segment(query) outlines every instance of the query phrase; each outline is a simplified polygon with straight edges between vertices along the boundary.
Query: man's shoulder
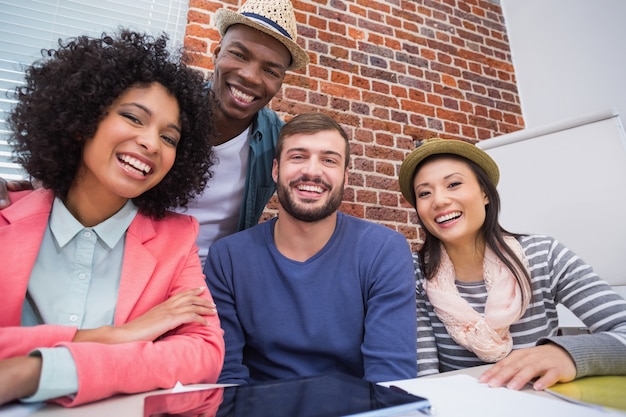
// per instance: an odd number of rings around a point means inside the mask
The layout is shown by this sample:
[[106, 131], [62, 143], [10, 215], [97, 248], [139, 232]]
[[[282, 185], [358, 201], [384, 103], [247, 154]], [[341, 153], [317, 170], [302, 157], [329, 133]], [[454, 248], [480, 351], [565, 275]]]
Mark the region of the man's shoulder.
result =
[[253, 240], [264, 235], [266, 229], [271, 226], [271, 220], [263, 222], [248, 228], [223, 237], [214, 242], [211, 246], [211, 248], [230, 247], [240, 248], [245, 247], [252, 243]]
[[359, 218], [339, 211], [338, 215], [344, 225], [345, 234], [349, 236], [355, 241], [359, 241], [359, 244], [366, 244], [376, 246], [385, 245], [394, 242], [394, 245], [408, 245], [406, 238], [403, 234], [386, 226], [371, 220]]
[[280, 129], [285, 123], [279, 116], [275, 111], [268, 107], [263, 107], [257, 112], [256, 120], [258, 128], [271, 127]]
[[338, 212], [338, 216], [342, 219], [341, 221], [345, 222], [348, 227], [352, 227], [358, 229], [370, 232], [374, 232], [386, 235], [393, 236], [402, 236], [400, 233], [386, 226], [371, 220], [359, 218], [349, 214], [341, 212]]
[[279, 116], [277, 112], [270, 108], [266, 106], [266, 107], [261, 108], [258, 113], [258, 117], [262, 118], [265, 120], [271, 121], [275, 121], [281, 124], [284, 124], [284, 122]]
[[263, 150], [270, 152], [268, 154], [273, 160], [275, 146], [281, 129], [284, 124], [283, 120], [281, 120], [277, 113], [268, 107], [265, 107], [258, 111], [250, 132], [252, 140], [251, 144], [254, 146], [260, 146], [259, 152]]

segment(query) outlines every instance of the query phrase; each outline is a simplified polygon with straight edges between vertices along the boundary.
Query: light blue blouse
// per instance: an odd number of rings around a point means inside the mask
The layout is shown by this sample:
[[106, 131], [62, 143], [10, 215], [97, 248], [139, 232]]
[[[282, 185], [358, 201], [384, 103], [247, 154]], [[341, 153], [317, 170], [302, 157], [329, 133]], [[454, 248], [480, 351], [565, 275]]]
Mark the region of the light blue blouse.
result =
[[[113, 324], [120, 280], [125, 243], [125, 233], [138, 211], [130, 199], [114, 216], [91, 228], [85, 228], [67, 209], [60, 199], [55, 197], [46, 231], [29, 281], [27, 297], [23, 306], [22, 326], [49, 324], [75, 326], [81, 329], [90, 329]], [[43, 359], [41, 376], [38, 391], [32, 396], [21, 400], [27, 402], [36, 402], [76, 393], [78, 388], [77, 371], [69, 349], [52, 347], [36, 349], [30, 355], [40, 355]]]

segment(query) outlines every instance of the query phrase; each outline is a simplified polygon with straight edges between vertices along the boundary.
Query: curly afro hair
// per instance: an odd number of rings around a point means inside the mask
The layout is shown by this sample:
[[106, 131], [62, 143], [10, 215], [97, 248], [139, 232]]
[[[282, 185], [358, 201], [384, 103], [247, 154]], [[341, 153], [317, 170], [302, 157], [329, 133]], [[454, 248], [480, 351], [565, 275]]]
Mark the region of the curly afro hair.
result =
[[202, 192], [211, 176], [212, 154], [209, 138], [215, 135], [211, 102], [213, 97], [202, 74], [188, 66], [189, 56], [178, 50], [175, 54], [168, 51], [166, 33], [156, 37], [122, 28], [117, 35], [104, 33], [99, 37], [81, 36], [58, 42], [59, 48], [41, 51], [43, 58], [25, 70], [25, 84], [15, 90], [16, 105], [8, 118], [12, 132], [9, 140], [15, 150], [14, 159], [34, 178], [60, 198], [65, 198], [81, 161], [85, 141], [93, 137], [107, 110], [114, 100], [131, 87], [146, 85], [156, 82], [161, 84], [178, 100], [182, 130], [173, 167], [159, 184], [132, 200], [141, 212], [155, 218], [163, 217], [168, 209], [186, 206], [190, 199]]

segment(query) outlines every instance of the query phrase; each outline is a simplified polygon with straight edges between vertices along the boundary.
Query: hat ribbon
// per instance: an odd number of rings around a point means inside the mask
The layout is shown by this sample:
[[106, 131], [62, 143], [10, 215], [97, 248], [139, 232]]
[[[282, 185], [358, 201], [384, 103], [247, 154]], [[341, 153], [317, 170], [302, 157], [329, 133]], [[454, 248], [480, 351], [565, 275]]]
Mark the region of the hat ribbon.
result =
[[282, 27], [272, 20], [265, 17], [261, 15], [255, 13], [245, 12], [240, 13], [248, 18], [260, 21], [259, 23], [276, 31], [280, 33], [291, 40], [293, 40], [289, 33]]

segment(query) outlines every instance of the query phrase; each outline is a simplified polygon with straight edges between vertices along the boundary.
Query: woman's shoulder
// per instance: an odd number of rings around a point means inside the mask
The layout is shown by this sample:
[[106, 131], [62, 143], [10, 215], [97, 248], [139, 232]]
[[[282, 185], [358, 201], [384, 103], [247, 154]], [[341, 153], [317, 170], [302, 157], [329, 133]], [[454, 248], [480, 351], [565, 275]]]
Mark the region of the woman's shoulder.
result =
[[0, 227], [18, 227], [14, 230], [21, 230], [22, 227], [32, 227], [39, 223], [43, 228], [49, 216], [54, 196], [52, 192], [42, 189], [35, 190], [19, 191], [17, 192], [9, 191], [9, 197], [11, 204], [3, 209], [0, 209]]
[[559, 243], [554, 237], [546, 235], [538, 234], [526, 234], [522, 235], [516, 235], [516, 239], [519, 241], [523, 248], [527, 251], [530, 249], [540, 249], [546, 247], [551, 247]]
[[155, 218], [138, 213], [134, 222], [138, 224], [143, 231], [147, 227], [152, 227], [157, 236], [170, 236], [168, 235], [182, 236], [188, 234], [196, 235], [199, 228], [198, 222], [196, 218], [190, 215], [179, 213], [167, 211], [164, 217], [156, 219]]
[[576, 253], [554, 237], [546, 235], [534, 234], [536, 235], [525, 235], [518, 238], [530, 264], [536, 267], [542, 266], [546, 268], [549, 264], [552, 267], [566, 267], [574, 260], [578, 260], [575, 262], [582, 262]]
[[165, 224], [186, 224], [190, 223], [197, 222], [197, 219], [192, 215], [176, 212], [170, 210], [166, 210], [164, 217], [160, 218], [155, 221], [159, 222], [163, 222]]
[[41, 188], [36, 189], [27, 190], [19, 191], [9, 191], [9, 197], [12, 204], [13, 204], [29, 196], [30, 194], [31, 198], [49, 200], [54, 197], [53, 192], [49, 190]]
[[54, 193], [50, 190], [40, 188], [35, 190], [13, 191], [9, 191], [9, 197], [11, 204], [0, 211], [4, 217], [15, 220], [29, 217], [33, 215], [48, 214], [51, 208], [54, 197]]

